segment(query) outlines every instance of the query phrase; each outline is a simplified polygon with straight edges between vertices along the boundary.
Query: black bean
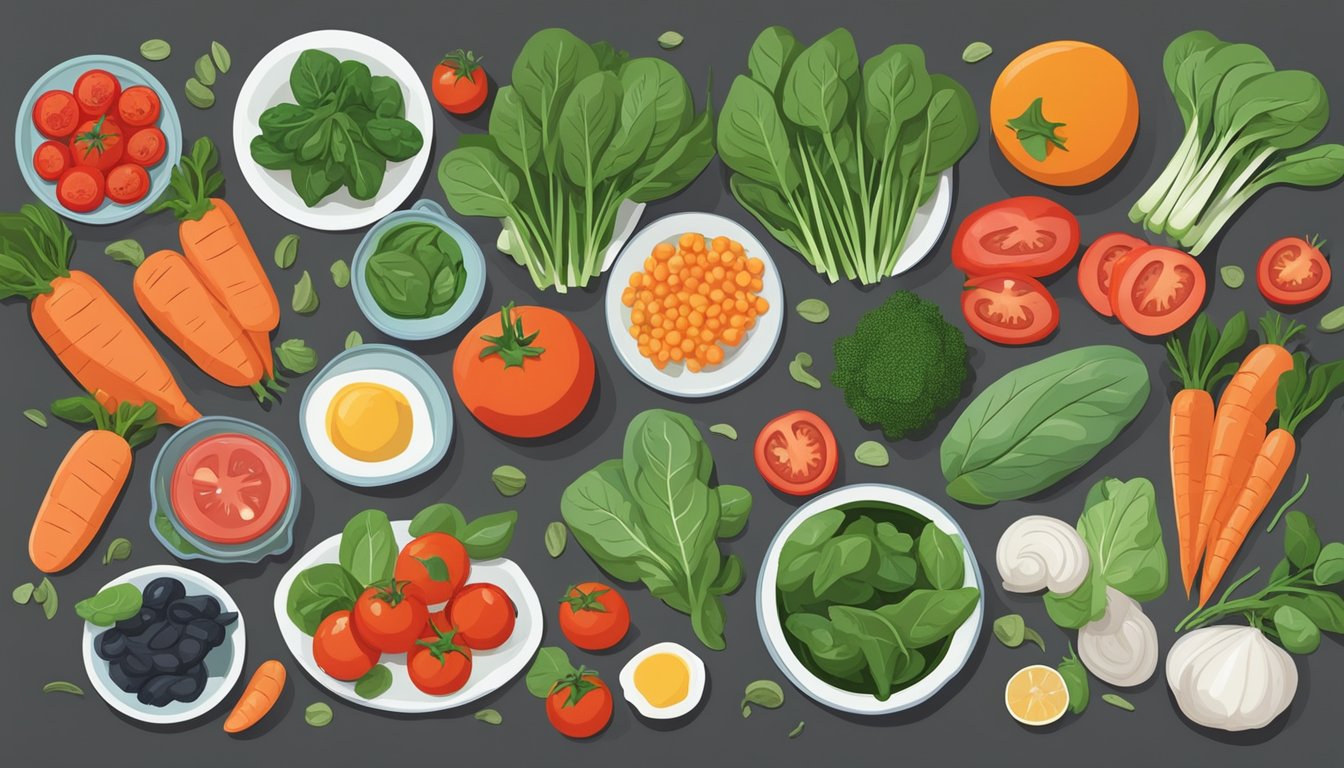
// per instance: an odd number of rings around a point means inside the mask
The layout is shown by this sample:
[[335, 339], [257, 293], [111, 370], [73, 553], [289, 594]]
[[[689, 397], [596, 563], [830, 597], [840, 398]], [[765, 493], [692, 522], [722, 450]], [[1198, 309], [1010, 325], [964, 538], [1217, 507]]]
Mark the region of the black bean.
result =
[[119, 630], [112, 628], [101, 633], [97, 639], [96, 651], [99, 657], [108, 661], [114, 661], [127, 653], [127, 637]]
[[149, 626], [161, 620], [160, 612], [143, 607], [137, 615], [117, 622], [115, 626], [124, 633], [132, 636], [141, 634]]
[[179, 625], [168, 622], [161, 625], [153, 635], [146, 633], [150, 638], [148, 644], [149, 649], [157, 651], [169, 650], [177, 645], [183, 634], [183, 628]]
[[134, 676], [145, 676], [151, 674], [154, 668], [152, 663], [148, 656], [143, 656], [136, 653], [129, 653], [121, 658], [120, 663], [127, 675]]
[[177, 678], [168, 690], [171, 696], [177, 700], [187, 702], [195, 701], [201, 694], [205, 687], [206, 676], [204, 667], [199, 665]]
[[181, 598], [169, 604], [167, 611], [169, 619], [180, 624], [185, 624], [197, 618], [213, 618], [219, 614], [219, 603], [213, 597], [206, 595], [200, 595]]
[[159, 707], [165, 706], [173, 700], [170, 691], [171, 687], [179, 680], [179, 676], [171, 674], [161, 674], [149, 678], [137, 694], [137, 698], [141, 703]]
[[221, 626], [227, 626], [234, 623], [238, 616], [238, 612], [223, 612], [225, 613], [220, 613], [212, 619]]
[[110, 665], [109, 671], [109, 675], [113, 683], [120, 689], [128, 693], [135, 693], [139, 691], [148, 679], [148, 676], [138, 675], [131, 675], [125, 671], [124, 665], [115, 662]]
[[189, 667], [200, 663], [211, 650], [203, 640], [191, 637], [183, 637], [176, 648], [176, 654], [184, 666]]
[[151, 657], [151, 661], [154, 671], [165, 674], [176, 673], [183, 667], [176, 654], [170, 651], [157, 652]]
[[213, 620], [203, 618], [192, 621], [185, 630], [187, 636], [197, 637], [205, 642], [208, 647], [212, 648], [221, 644], [225, 634], [225, 629]]
[[185, 596], [185, 587], [179, 580], [169, 577], [161, 577], [153, 580], [143, 589], [143, 604], [153, 609], [162, 610], [170, 603]]

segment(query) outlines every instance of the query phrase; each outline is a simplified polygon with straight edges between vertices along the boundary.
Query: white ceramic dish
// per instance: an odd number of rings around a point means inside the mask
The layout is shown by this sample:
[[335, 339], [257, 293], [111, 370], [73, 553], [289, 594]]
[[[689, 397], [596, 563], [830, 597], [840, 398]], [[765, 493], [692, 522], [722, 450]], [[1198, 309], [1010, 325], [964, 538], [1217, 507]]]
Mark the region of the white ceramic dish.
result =
[[[781, 277], [767, 249], [747, 230], [732, 220], [714, 214], [693, 212], [669, 215], [651, 223], [628, 240], [609, 271], [604, 302], [609, 337], [620, 361], [637, 378], [655, 390], [684, 398], [704, 398], [726, 393], [744, 384], [764, 366], [779, 341], [785, 311]], [[631, 310], [621, 302], [621, 294], [632, 275], [643, 269], [643, 263], [658, 243], [672, 241], [689, 231], [711, 237], [724, 236], [742, 243], [746, 254], [764, 261], [762, 296], [770, 306], [737, 347], [726, 347], [724, 362], [693, 373], [680, 364], [670, 364], [661, 371], [639, 353], [637, 342], [628, 332]]]
[[[401, 713], [427, 713], [457, 708], [492, 693], [523, 672], [540, 645], [543, 628], [542, 608], [536, 592], [520, 568], [513, 561], [503, 558], [472, 562], [468, 583], [488, 582], [497, 585], [510, 597], [518, 611], [514, 632], [502, 646], [493, 650], [474, 652], [471, 676], [463, 689], [446, 696], [432, 696], [416, 689], [407, 675], [404, 655], [384, 656], [380, 661], [392, 671], [393, 681], [388, 691], [373, 699], [365, 699], [355, 694], [353, 682], [338, 681], [321, 671], [312, 655], [312, 638], [300, 631], [289, 618], [286, 607], [288, 593], [299, 572], [317, 563], [338, 563], [340, 534], [326, 539], [300, 558], [281, 579], [275, 593], [274, 610], [281, 636], [296, 661], [317, 684], [339, 697], [368, 709]], [[399, 549], [414, 538], [409, 532], [410, 521], [393, 521], [392, 526]]]
[[787, 643], [784, 628], [779, 616], [776, 583], [780, 553], [789, 536], [807, 519], [835, 507], [860, 502], [878, 502], [905, 508], [933, 522], [943, 531], [966, 543], [966, 536], [950, 515], [931, 500], [903, 488], [879, 484], [856, 484], [834, 490], [811, 499], [785, 521], [770, 544], [759, 576], [757, 594], [757, 615], [764, 642], [773, 660], [793, 684], [816, 701], [840, 711], [864, 715], [888, 714], [908, 709], [926, 701], [958, 674], [969, 659], [981, 631], [984, 614], [984, 587], [978, 565], [968, 544], [964, 546], [965, 586], [980, 589], [980, 598], [970, 617], [957, 629], [943, 658], [931, 672], [911, 686], [895, 692], [884, 702], [872, 695], [856, 693], [837, 688], [816, 676], [799, 661]]
[[[670, 720], [685, 716], [696, 708], [703, 698], [706, 679], [706, 670], [703, 660], [693, 652], [678, 643], [662, 642], [649, 647], [635, 655], [621, 670], [619, 680], [624, 698], [642, 716], [649, 719]], [[657, 708], [644, 699], [637, 689], [634, 678], [637, 667], [645, 660], [655, 655], [664, 653], [674, 655], [687, 664], [689, 676], [687, 694], [683, 700], [667, 707]]]
[[[350, 31], [320, 30], [295, 37], [277, 46], [258, 62], [241, 88], [235, 109], [232, 129], [235, 153], [245, 179], [256, 195], [275, 212], [296, 223], [314, 229], [331, 231], [350, 230], [370, 225], [397, 209], [417, 188], [433, 151], [433, 112], [419, 75], [399, 52], [377, 39]], [[393, 76], [402, 87], [406, 119], [418, 127], [425, 141], [421, 151], [407, 161], [390, 163], [378, 195], [370, 201], [355, 200], [344, 187], [323, 200], [310, 209], [293, 189], [289, 171], [270, 171], [251, 161], [250, 143], [259, 132], [260, 114], [275, 104], [292, 101], [289, 77], [293, 64], [304, 50], [322, 49], [342, 60], [357, 60], [367, 65], [373, 75]]]
[[84, 622], [82, 650], [85, 669], [93, 688], [113, 709], [135, 720], [158, 725], [184, 722], [203, 716], [223, 702], [240, 678], [244, 663], [246, 636], [243, 617], [237, 605], [223, 588], [208, 577], [182, 567], [170, 565], [153, 565], [131, 571], [107, 583], [104, 588], [128, 582], [142, 589], [152, 580], [162, 577], [176, 578], [185, 586], [187, 596], [207, 594], [219, 601], [222, 611], [239, 613], [237, 620], [227, 628], [224, 643], [209, 652], [204, 661], [208, 675], [204, 691], [194, 702], [175, 702], [163, 707], [154, 707], [139, 703], [136, 694], [121, 691], [110, 678], [109, 663], [98, 657], [94, 650], [95, 638], [107, 629]]
[[893, 269], [892, 277], [908, 271], [921, 262], [933, 251], [949, 220], [952, 205], [953, 169], [949, 168], [940, 174], [936, 192], [924, 205], [917, 209], [908, 230], [906, 243], [899, 256]]

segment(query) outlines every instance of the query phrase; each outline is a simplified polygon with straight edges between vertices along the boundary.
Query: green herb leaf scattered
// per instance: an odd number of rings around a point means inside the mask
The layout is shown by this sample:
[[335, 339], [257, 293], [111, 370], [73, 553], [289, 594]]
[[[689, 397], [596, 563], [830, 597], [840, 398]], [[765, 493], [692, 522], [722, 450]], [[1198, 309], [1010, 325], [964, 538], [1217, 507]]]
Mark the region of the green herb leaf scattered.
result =
[[544, 544], [549, 555], [553, 558], [559, 558], [566, 547], [568, 538], [568, 529], [563, 522], [553, 521], [547, 525], [544, 535]]
[[193, 106], [202, 109], [208, 109], [215, 104], [215, 95], [209, 87], [193, 76], [187, 80], [184, 89], [187, 101]]
[[791, 730], [789, 732], [787, 736], [790, 740], [796, 738], [803, 733], [805, 726], [805, 721], [801, 721]]
[[20, 605], [25, 605], [29, 603], [34, 595], [35, 585], [29, 582], [19, 585], [12, 590], [12, 598], [14, 602]]
[[316, 352], [306, 344], [303, 339], [288, 339], [275, 348], [276, 355], [281, 365], [290, 372], [300, 375], [310, 372], [316, 367], [318, 358]]
[[495, 726], [502, 724], [503, 719], [501, 714], [496, 709], [483, 709], [473, 714], [474, 719]]
[[226, 47], [217, 41], [212, 41], [211, 46], [211, 55], [215, 68], [222, 74], [226, 74], [231, 67], [231, 56]]
[[145, 255], [142, 245], [134, 239], [121, 239], [108, 244], [103, 252], [117, 261], [137, 266], [144, 261]]
[[1007, 122], [1007, 126], [1016, 132], [1016, 137], [1030, 156], [1037, 161], [1044, 161], [1048, 155], [1049, 147], [1053, 146], [1067, 152], [1066, 139], [1057, 135], [1056, 130], [1066, 123], [1051, 121], [1045, 118], [1043, 112], [1043, 98], [1036, 98], [1021, 115]]
[[716, 434], [731, 440], [738, 440], [738, 432], [732, 425], [725, 423], [717, 423], [707, 427], [710, 433]]
[[309, 705], [305, 710], [304, 715], [305, 722], [309, 725], [315, 727], [324, 727], [330, 724], [333, 718], [333, 713], [331, 707], [327, 704], [323, 702], [318, 702]]
[[139, 51], [142, 57], [149, 61], [160, 61], [168, 58], [171, 54], [171, 46], [166, 40], [156, 38], [147, 40], [140, 45]]
[[1045, 651], [1044, 639], [1033, 629], [1025, 625], [1024, 619], [1019, 614], [1009, 614], [996, 619], [993, 625], [993, 633], [998, 640], [1009, 648], [1017, 648], [1025, 642], [1035, 643], [1041, 650]]
[[294, 287], [292, 295], [291, 306], [296, 313], [307, 315], [316, 311], [319, 305], [319, 300], [308, 271], [304, 270], [299, 280]]
[[966, 63], [975, 63], [984, 59], [991, 55], [993, 51], [992, 47], [984, 42], [977, 41], [971, 43], [966, 46], [962, 53], [962, 60]]
[[46, 428], [48, 424], [46, 416], [44, 412], [40, 410], [31, 408], [23, 411], [22, 415], [27, 419], [36, 425], [42, 428]]
[[44, 685], [42, 689], [44, 693], [64, 693], [84, 697], [84, 692], [81, 687], [73, 683], [65, 681], [54, 681]]
[[1101, 697], [1103, 701], [1113, 706], [1126, 711], [1131, 712], [1135, 711], [1135, 706], [1118, 694], [1110, 693], [1106, 693]]
[[501, 465], [492, 472], [491, 479], [497, 490], [502, 496], [511, 497], [522, 492], [526, 486], [527, 478], [523, 471], [513, 465]]
[[1088, 706], [1090, 695], [1087, 672], [1070, 644], [1069, 651], [1070, 655], [1061, 661], [1057, 669], [1064, 681], [1069, 694], [1069, 711], [1074, 714], [1081, 714]]
[[209, 54], [200, 56], [196, 61], [194, 67], [195, 79], [205, 86], [213, 86], [216, 80], [216, 70]]
[[295, 263], [300, 239], [299, 235], [290, 233], [281, 238], [274, 249], [274, 262], [278, 268], [287, 269]]
[[854, 454], [856, 461], [867, 466], [880, 467], [888, 466], [890, 461], [889, 453], [885, 446], [878, 442], [871, 440], [863, 441], [856, 449]]
[[815, 389], [821, 389], [821, 382], [807, 370], [813, 363], [813, 357], [808, 352], [799, 352], [789, 364], [789, 373], [795, 381]]
[[347, 350], [360, 345], [363, 343], [362, 334], [357, 331], [351, 331], [346, 337], [344, 344], [344, 349]]
[[118, 537], [110, 542], [102, 559], [102, 564], [107, 565], [116, 561], [121, 561], [129, 559], [132, 553], [132, 543], [129, 539], [122, 537]]
[[1344, 305], [1326, 313], [1320, 320], [1317, 327], [1321, 332], [1328, 333], [1337, 333], [1344, 329]]
[[830, 310], [828, 304], [822, 300], [814, 298], [810, 298], [802, 301], [797, 305], [796, 310], [800, 317], [809, 322], [817, 324], [823, 323], [830, 317]]
[[393, 682], [393, 676], [391, 671], [385, 664], [377, 664], [356, 681], [354, 685], [355, 693], [362, 698], [368, 700], [374, 699], [389, 690]]
[[666, 31], [656, 39], [660, 47], [666, 50], [674, 49], [680, 46], [684, 41], [684, 36], [680, 33], [673, 31]]
[[777, 682], [769, 680], [758, 680], [748, 683], [745, 689], [744, 696], [741, 702], [743, 717], [750, 717], [750, 705], [760, 706], [769, 709], [776, 709], [784, 704], [784, 692]]
[[53, 583], [45, 576], [32, 594], [32, 600], [42, 606], [46, 619], [51, 620], [55, 615], [58, 609], [59, 601], [57, 593]]
[[344, 260], [338, 259], [330, 267], [332, 281], [337, 288], [344, 288], [348, 286], [350, 281], [350, 271], [348, 266]]
[[1244, 283], [1245, 277], [1244, 272], [1241, 267], [1233, 265], [1221, 267], [1220, 272], [1221, 281], [1229, 288], [1234, 289], [1241, 287]]

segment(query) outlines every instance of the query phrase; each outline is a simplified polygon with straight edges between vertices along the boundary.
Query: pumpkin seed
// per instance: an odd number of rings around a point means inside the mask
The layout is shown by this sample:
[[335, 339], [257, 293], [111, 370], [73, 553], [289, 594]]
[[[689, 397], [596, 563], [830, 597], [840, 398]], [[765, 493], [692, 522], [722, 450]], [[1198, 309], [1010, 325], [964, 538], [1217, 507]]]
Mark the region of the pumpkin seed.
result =
[[216, 41], [212, 41], [211, 46], [211, 56], [213, 60], [215, 68], [222, 74], [227, 73], [231, 67], [231, 56], [228, 50], [220, 43]]
[[323, 727], [331, 723], [333, 718], [333, 713], [331, 707], [327, 704], [323, 702], [317, 702], [306, 707], [304, 714], [305, 722], [309, 725], [315, 727]]
[[115, 561], [128, 560], [132, 552], [132, 545], [131, 541], [123, 537], [119, 537], [110, 542], [102, 560], [103, 565], [107, 565]]
[[282, 366], [295, 374], [303, 374], [309, 372], [317, 366], [317, 353], [307, 345], [303, 339], [288, 339], [275, 348], [275, 352]]
[[805, 727], [805, 721], [800, 721], [788, 734], [788, 738], [793, 739], [801, 735]]
[[44, 693], [65, 693], [80, 696], [84, 696], [84, 692], [82, 688], [73, 683], [65, 681], [55, 681], [45, 684], [42, 689]]
[[749, 717], [751, 712], [750, 705], [752, 704], [770, 709], [774, 709], [782, 706], [784, 699], [783, 691], [778, 684], [770, 680], [755, 680], [746, 686], [744, 696], [741, 703], [743, 717]]
[[1102, 696], [1103, 701], [1123, 710], [1131, 712], [1135, 711], [1135, 706], [1119, 695], [1112, 693], [1107, 693]]
[[544, 544], [549, 555], [553, 558], [558, 558], [563, 552], [566, 546], [568, 537], [568, 530], [564, 522], [554, 521], [546, 527], [544, 535]]
[[476, 720], [492, 725], [500, 725], [502, 722], [502, 716], [496, 709], [484, 709], [477, 712], [473, 715]]
[[661, 48], [668, 50], [674, 49], [680, 46], [684, 41], [684, 35], [675, 31], [670, 30], [665, 32], [656, 39]]
[[34, 591], [33, 600], [42, 605], [45, 617], [49, 620], [53, 618], [57, 611], [59, 602], [57, 593], [55, 588], [48, 578], [44, 577], [38, 586]]
[[145, 255], [142, 245], [133, 239], [123, 239], [108, 244], [103, 252], [117, 261], [123, 262], [137, 267], [144, 261]]
[[708, 431], [712, 433], [717, 434], [731, 440], [738, 440], [738, 434], [736, 430], [732, 425], [725, 423], [717, 423], [709, 427]]
[[29, 582], [19, 585], [12, 590], [12, 598], [14, 602], [20, 605], [27, 605], [31, 600], [35, 590], [35, 585]]
[[185, 93], [188, 103], [200, 109], [208, 109], [214, 105], [215, 99], [213, 91], [199, 80], [194, 77], [187, 80], [185, 86]]
[[813, 364], [813, 357], [808, 352], [799, 352], [789, 364], [789, 373], [795, 381], [815, 389], [821, 389], [821, 382], [806, 369]]
[[29, 408], [23, 411], [22, 415], [33, 423], [42, 428], [46, 428], [48, 424], [45, 414], [41, 410]]
[[333, 283], [338, 288], [344, 288], [348, 286], [351, 277], [349, 268], [345, 261], [339, 259], [332, 263], [330, 270]]
[[209, 54], [200, 56], [196, 61], [194, 67], [195, 77], [202, 85], [211, 86], [216, 82], [216, 70]]
[[855, 459], [860, 463], [868, 466], [879, 467], [887, 467], [890, 461], [888, 452], [884, 445], [873, 440], [869, 440], [861, 443], [855, 450]]
[[354, 689], [357, 695], [365, 699], [374, 699], [389, 690], [393, 681], [393, 676], [389, 668], [382, 664], [377, 664], [355, 682]]
[[828, 304], [822, 300], [814, 298], [810, 298], [802, 301], [797, 305], [796, 310], [799, 315], [805, 320], [809, 322], [818, 324], [823, 323], [829, 318], [830, 312]]
[[986, 43], [980, 41], [976, 41], [967, 45], [963, 51], [962, 56], [963, 61], [967, 63], [975, 63], [984, 59], [991, 55], [993, 51], [992, 47]]
[[1234, 265], [1230, 265], [1220, 268], [1220, 276], [1223, 282], [1228, 288], [1235, 289], [1240, 287], [1244, 284], [1245, 276], [1242, 268]]
[[491, 479], [499, 493], [507, 497], [515, 496], [524, 489], [527, 481], [526, 475], [519, 468], [509, 465], [502, 465], [492, 472]]
[[295, 234], [288, 234], [280, 239], [275, 248], [274, 253], [274, 261], [276, 265], [282, 269], [287, 269], [295, 263], [297, 255], [297, 250], [300, 240], [299, 236]]
[[292, 295], [291, 306], [296, 313], [307, 315], [316, 311], [319, 305], [318, 296], [313, 286], [312, 279], [309, 273], [306, 269], [294, 287]]
[[1334, 333], [1344, 330], [1344, 305], [1325, 314], [1318, 323], [1318, 329], [1325, 333]]
[[362, 335], [357, 331], [351, 331], [347, 336], [345, 340], [344, 349], [348, 350], [363, 343]]
[[142, 57], [149, 61], [160, 61], [169, 57], [171, 53], [171, 46], [166, 40], [156, 38], [147, 40], [141, 44], [139, 50]]

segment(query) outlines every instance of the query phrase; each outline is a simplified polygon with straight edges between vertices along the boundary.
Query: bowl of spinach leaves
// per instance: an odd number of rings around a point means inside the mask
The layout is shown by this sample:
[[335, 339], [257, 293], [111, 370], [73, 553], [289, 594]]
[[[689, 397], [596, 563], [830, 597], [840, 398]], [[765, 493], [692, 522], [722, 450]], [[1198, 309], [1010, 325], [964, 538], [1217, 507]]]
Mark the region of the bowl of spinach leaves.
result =
[[822, 704], [845, 712], [873, 715], [902, 711], [926, 701], [958, 674], [971, 655], [982, 626], [984, 610], [983, 583], [979, 568], [959, 526], [940, 506], [918, 494], [890, 485], [857, 483], [810, 499], [785, 522], [772, 541], [759, 577], [757, 596], [758, 619], [765, 644], [775, 662], [795, 686]]
[[441, 206], [429, 200], [420, 200], [409, 209], [393, 213], [371, 228], [359, 245], [351, 265], [351, 282], [357, 304], [369, 322], [388, 335], [405, 340], [423, 340], [446, 335], [468, 319], [482, 300], [485, 282], [485, 266], [482, 251], [473, 238], [449, 217]]

